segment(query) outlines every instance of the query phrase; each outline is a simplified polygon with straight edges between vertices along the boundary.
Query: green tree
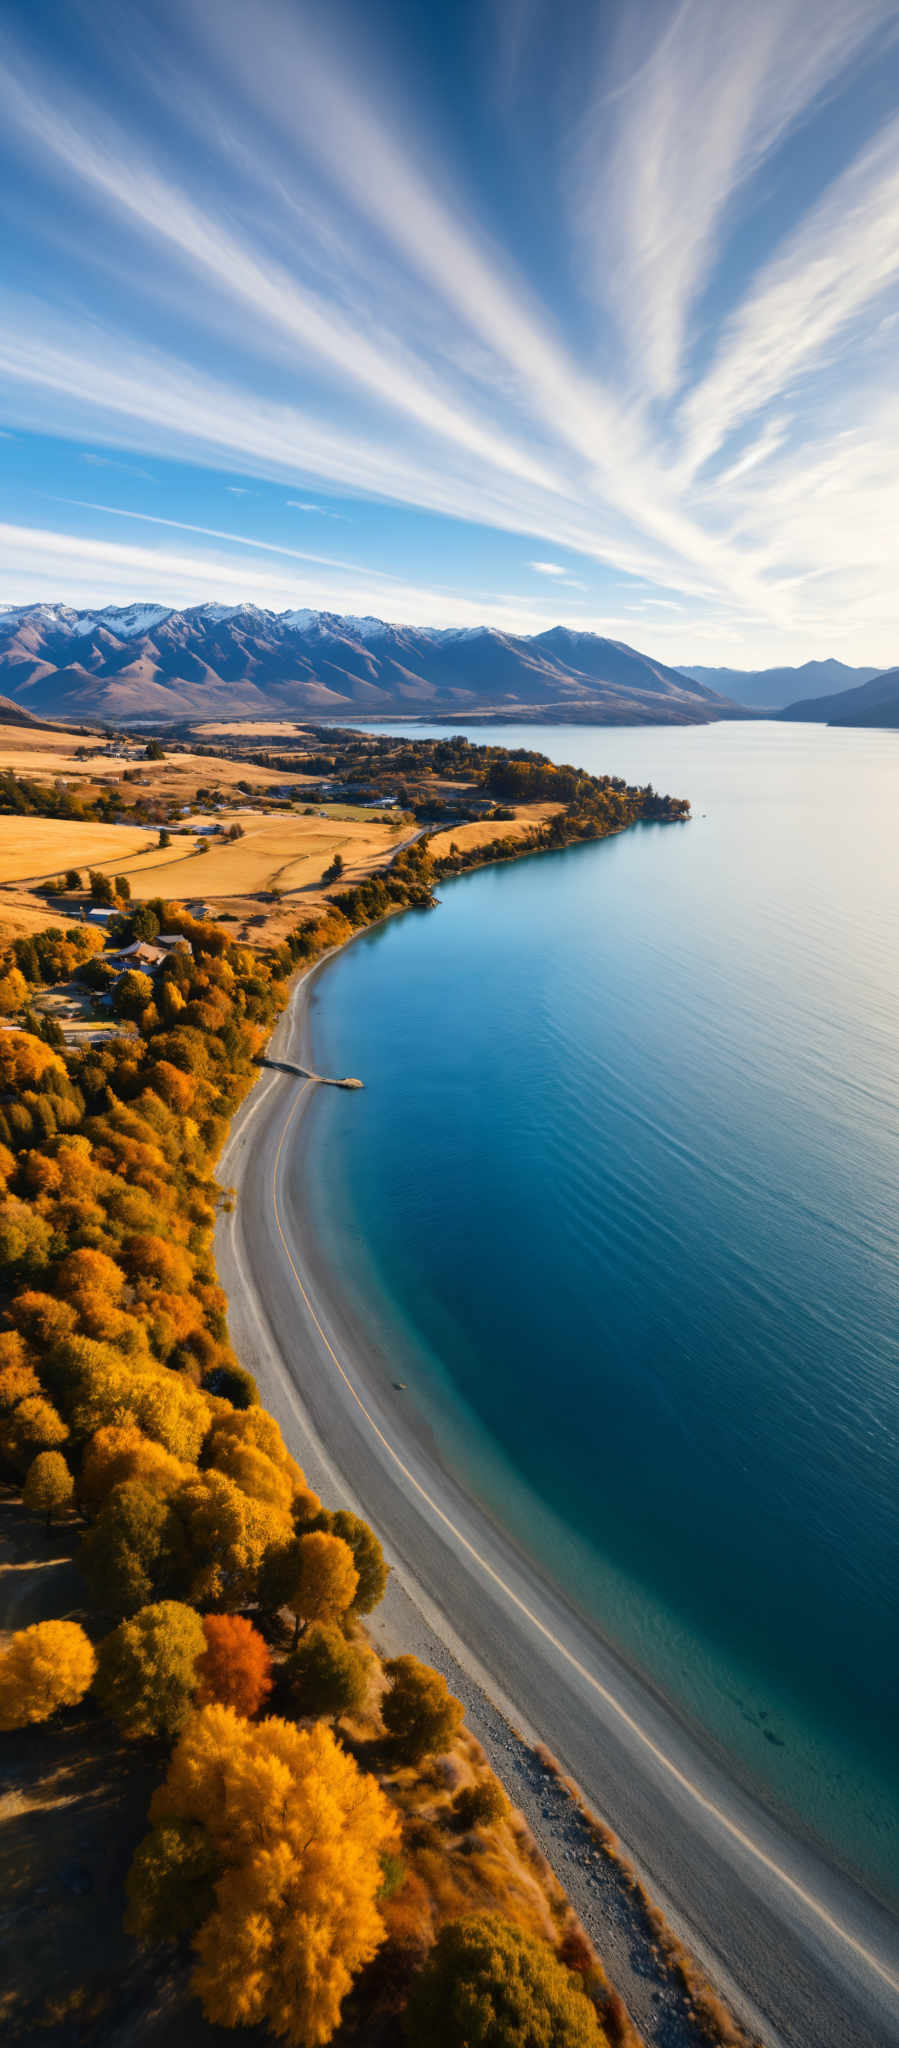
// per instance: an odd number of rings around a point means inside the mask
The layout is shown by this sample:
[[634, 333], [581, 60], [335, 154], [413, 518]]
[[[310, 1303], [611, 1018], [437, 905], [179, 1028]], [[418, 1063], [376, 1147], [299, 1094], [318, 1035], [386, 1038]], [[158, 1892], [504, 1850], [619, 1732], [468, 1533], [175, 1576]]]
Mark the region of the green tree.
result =
[[214, 1882], [220, 1864], [207, 1831], [196, 1822], [172, 1820], [152, 1828], [136, 1851], [126, 1883], [128, 1904], [125, 1916], [125, 1930], [143, 1941], [178, 1940], [195, 1931], [214, 1907]]
[[37, 1454], [28, 1470], [23, 1491], [24, 1504], [29, 1514], [44, 1515], [48, 1529], [53, 1515], [60, 1513], [71, 1504], [74, 1493], [74, 1481], [64, 1457], [57, 1451], [48, 1451]]
[[184, 1525], [167, 1500], [150, 1485], [135, 1477], [114, 1486], [94, 1526], [89, 1530], [79, 1549], [78, 1562], [98, 1607], [127, 1617], [169, 1591], [178, 1568], [184, 1564], [187, 1548]]
[[171, 1600], [146, 1606], [106, 1637], [99, 1647], [95, 1689], [101, 1705], [127, 1737], [175, 1736], [191, 1712], [196, 1682], [196, 1665], [206, 1646], [201, 1620], [192, 1608]]
[[448, 1922], [441, 1930], [426, 1963], [414, 1981], [406, 2015], [406, 2033], [411, 2048], [603, 2048], [605, 2040], [594, 2009], [574, 1978], [557, 1960], [547, 1945], [494, 1914]]
[[101, 906], [113, 907], [115, 899], [113, 885], [111, 879], [100, 871], [90, 870], [89, 875], [89, 882], [91, 898], [94, 903]]
[[397, 1755], [404, 1763], [417, 1764], [427, 1755], [441, 1753], [449, 1747], [464, 1718], [464, 1707], [449, 1691], [444, 1677], [413, 1656], [407, 1655], [386, 1662], [384, 1668], [390, 1684], [382, 1702], [382, 1718]]
[[81, 890], [82, 884], [82, 877], [80, 871], [76, 868], [70, 868], [65, 872], [65, 888], [68, 893], [74, 893]]
[[168, 829], [162, 828], [159, 833], [158, 845], [161, 851], [167, 848], [171, 845], [171, 834]]
[[130, 882], [127, 877], [123, 875], [115, 876], [114, 887], [114, 892], [116, 897], [119, 901], [126, 902], [130, 901], [131, 895], [131, 889]]
[[337, 1627], [318, 1622], [311, 1627], [282, 1667], [281, 1685], [292, 1710], [297, 1717], [329, 1718], [335, 1723], [342, 1715], [356, 1712], [364, 1705], [368, 1690], [371, 1666], [371, 1653], [347, 1640]]

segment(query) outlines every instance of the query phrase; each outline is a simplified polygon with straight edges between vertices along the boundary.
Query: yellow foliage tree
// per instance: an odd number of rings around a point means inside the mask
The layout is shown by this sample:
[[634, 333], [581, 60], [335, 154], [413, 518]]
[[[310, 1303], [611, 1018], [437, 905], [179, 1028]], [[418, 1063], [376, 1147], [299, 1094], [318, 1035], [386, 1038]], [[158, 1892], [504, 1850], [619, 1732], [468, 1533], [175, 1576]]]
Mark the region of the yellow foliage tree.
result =
[[35, 1455], [42, 1451], [56, 1449], [69, 1437], [69, 1430], [52, 1404], [40, 1395], [31, 1395], [19, 1401], [16, 1407], [8, 1411], [0, 1437], [0, 1445], [13, 1466], [24, 1473]]
[[23, 1346], [21, 1359], [15, 1358], [0, 1368], [0, 1410], [7, 1411], [13, 1410], [25, 1398], [40, 1397], [42, 1390], [40, 1381], [34, 1369], [25, 1359]]
[[350, 1607], [358, 1587], [358, 1576], [351, 1548], [342, 1538], [323, 1532], [315, 1532], [297, 1537], [290, 1546], [285, 1560], [284, 1601], [296, 1617], [295, 1643], [310, 1623], [338, 1621]]
[[96, 1658], [88, 1637], [79, 1625], [64, 1621], [46, 1621], [15, 1633], [0, 1661], [0, 1728], [8, 1730], [48, 1719], [58, 1708], [78, 1704], [90, 1687], [96, 1670]]
[[70, 1505], [74, 1494], [74, 1482], [66, 1462], [60, 1452], [46, 1450], [36, 1456], [28, 1470], [23, 1491], [24, 1506], [29, 1513], [44, 1515], [48, 1528], [52, 1517]]
[[190, 1598], [201, 1603], [239, 1608], [256, 1597], [259, 1570], [268, 1551], [286, 1545], [292, 1533], [290, 1519], [276, 1508], [247, 1496], [229, 1475], [216, 1471], [198, 1473], [178, 1493], [175, 1504], [185, 1523], [192, 1559]]
[[119, 1484], [135, 1479], [163, 1498], [170, 1496], [190, 1475], [190, 1467], [167, 1451], [164, 1446], [148, 1437], [133, 1423], [122, 1426], [111, 1425], [97, 1431], [86, 1447], [79, 1482], [79, 1499], [86, 1512], [92, 1516], [99, 1513], [110, 1492]]
[[293, 1510], [304, 1521], [319, 1512], [320, 1502], [309, 1486], [300, 1467], [287, 1451], [279, 1428], [274, 1419], [259, 1406], [224, 1413], [215, 1419], [203, 1454], [210, 1464], [230, 1475], [246, 1494], [287, 1512]]
[[43, 1041], [25, 1031], [0, 1034], [0, 1093], [13, 1095], [34, 1087], [47, 1075], [53, 1074], [63, 1081], [67, 1079], [65, 1065], [57, 1053]]
[[27, 1000], [28, 986], [20, 970], [13, 966], [0, 980], [0, 1015], [5, 1016], [11, 1015], [23, 1008]]
[[156, 1825], [199, 1824], [220, 1866], [215, 1907], [193, 1939], [198, 1958], [193, 1980], [208, 2021], [228, 2026], [264, 2024], [292, 2048], [322, 2048], [338, 2025], [341, 2004], [358, 1970], [375, 1954], [385, 1931], [375, 1902], [382, 1882], [381, 1858], [397, 1844], [398, 1822], [376, 1782], [363, 1774], [322, 1725], [303, 1730], [275, 1718], [253, 1725], [229, 1708], [212, 1704], [195, 1715], [177, 1742], [166, 1781], [154, 1796], [149, 1815]]

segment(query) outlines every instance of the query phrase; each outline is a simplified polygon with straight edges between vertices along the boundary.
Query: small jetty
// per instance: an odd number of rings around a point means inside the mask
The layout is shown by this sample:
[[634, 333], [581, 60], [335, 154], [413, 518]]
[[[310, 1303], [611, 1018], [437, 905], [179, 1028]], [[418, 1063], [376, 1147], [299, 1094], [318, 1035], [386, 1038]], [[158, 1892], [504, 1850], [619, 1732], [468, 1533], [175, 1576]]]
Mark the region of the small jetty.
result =
[[321, 1075], [314, 1071], [297, 1063], [275, 1059], [263, 1055], [257, 1064], [269, 1069], [289, 1074], [322, 1085], [351, 1090], [361, 1090], [364, 1084], [361, 1080], [353, 1077], [330, 1077]]

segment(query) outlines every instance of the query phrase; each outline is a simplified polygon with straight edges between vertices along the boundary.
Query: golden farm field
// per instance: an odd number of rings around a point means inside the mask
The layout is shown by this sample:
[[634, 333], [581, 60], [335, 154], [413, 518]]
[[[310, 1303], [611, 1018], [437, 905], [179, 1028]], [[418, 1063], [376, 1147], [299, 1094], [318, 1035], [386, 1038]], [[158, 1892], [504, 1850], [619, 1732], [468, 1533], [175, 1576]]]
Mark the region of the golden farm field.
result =
[[486, 846], [501, 838], [517, 840], [533, 827], [558, 814], [563, 807], [557, 803], [538, 803], [517, 807], [514, 820], [503, 821], [483, 820], [448, 828], [434, 833], [430, 841], [432, 852], [438, 857], [447, 854], [453, 845], [460, 850], [471, 850]]
[[0, 884], [37, 880], [63, 872], [68, 867], [88, 868], [112, 864], [116, 872], [124, 872], [124, 864], [153, 844], [156, 836], [151, 828], [44, 818], [34, 816], [0, 815]]
[[167, 895], [215, 898], [256, 895], [278, 888], [286, 894], [316, 886], [337, 851], [342, 855], [347, 877], [357, 877], [379, 864], [403, 835], [403, 827], [366, 821], [332, 820], [293, 814], [262, 814], [225, 812], [219, 821], [227, 828], [232, 821], [240, 824], [243, 836], [233, 842], [217, 835], [202, 842], [210, 850], [198, 854], [194, 835], [179, 837], [163, 855], [157, 851], [131, 860], [117, 871], [127, 875], [135, 898], [149, 897], [161, 892], [160, 863], [165, 862], [164, 884]]

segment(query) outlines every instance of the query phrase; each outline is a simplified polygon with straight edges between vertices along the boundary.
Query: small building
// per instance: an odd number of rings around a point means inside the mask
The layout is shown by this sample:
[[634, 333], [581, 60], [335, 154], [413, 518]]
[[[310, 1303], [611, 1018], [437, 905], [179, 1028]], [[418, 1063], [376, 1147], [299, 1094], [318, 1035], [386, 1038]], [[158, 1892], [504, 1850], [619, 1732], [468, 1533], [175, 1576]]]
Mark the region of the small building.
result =
[[164, 949], [167, 954], [180, 950], [185, 950], [192, 957], [193, 949], [188, 939], [182, 933], [159, 933], [154, 943], [158, 947]]
[[168, 956], [167, 951], [147, 941], [138, 940], [125, 947], [104, 956], [109, 965], [121, 966], [123, 972], [135, 968], [152, 971], [160, 967]]
[[115, 908], [94, 906], [86, 912], [86, 922], [99, 926], [104, 926], [119, 913]]

